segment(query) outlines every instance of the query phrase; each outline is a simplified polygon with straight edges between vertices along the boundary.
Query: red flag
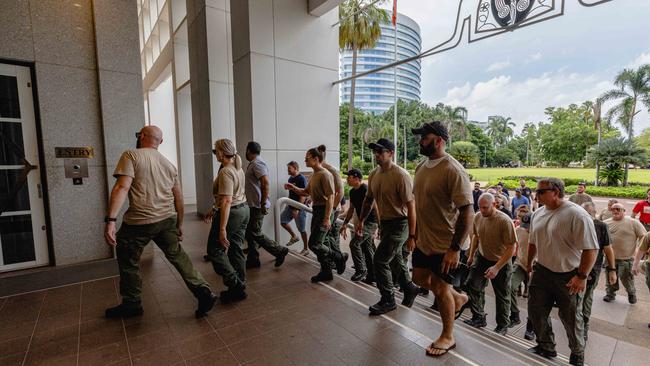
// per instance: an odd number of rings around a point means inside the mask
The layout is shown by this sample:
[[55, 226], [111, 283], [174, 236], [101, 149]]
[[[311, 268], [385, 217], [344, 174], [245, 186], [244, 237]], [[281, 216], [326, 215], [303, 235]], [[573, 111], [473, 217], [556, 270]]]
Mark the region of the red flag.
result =
[[393, 27], [394, 26], [396, 26], [397, 12], [397, 0], [394, 0], [393, 3], [392, 20]]

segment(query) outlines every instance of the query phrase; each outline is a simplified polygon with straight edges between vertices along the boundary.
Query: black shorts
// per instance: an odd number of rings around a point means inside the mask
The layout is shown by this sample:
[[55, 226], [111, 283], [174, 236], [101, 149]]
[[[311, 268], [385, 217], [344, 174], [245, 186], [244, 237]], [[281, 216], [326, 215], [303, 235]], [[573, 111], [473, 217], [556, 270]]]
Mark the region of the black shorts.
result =
[[444, 258], [444, 254], [435, 254], [427, 255], [416, 247], [412, 255], [412, 264], [414, 268], [426, 268], [431, 270], [433, 274], [440, 278], [447, 283], [455, 287], [461, 287], [467, 277], [469, 271], [467, 266], [460, 261], [456, 269], [451, 270], [447, 273], [442, 273], [442, 263]]

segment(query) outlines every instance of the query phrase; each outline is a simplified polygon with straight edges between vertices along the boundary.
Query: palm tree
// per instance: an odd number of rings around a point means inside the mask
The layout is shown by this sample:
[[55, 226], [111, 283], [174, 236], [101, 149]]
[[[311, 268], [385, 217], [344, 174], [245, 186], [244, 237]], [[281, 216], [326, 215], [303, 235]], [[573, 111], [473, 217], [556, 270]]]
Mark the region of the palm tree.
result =
[[530, 167], [530, 158], [531, 142], [535, 142], [537, 138], [537, 128], [535, 124], [531, 122], [529, 122], [524, 125], [522, 132], [522, 136], [526, 142], [526, 165]]
[[515, 126], [515, 123], [511, 121], [510, 117], [495, 116], [490, 119], [489, 124], [487, 130], [487, 134], [492, 138], [496, 145], [500, 146], [506, 143], [514, 134], [514, 130], [511, 128]]
[[448, 146], [452, 146], [452, 130], [458, 130], [461, 140], [465, 140], [467, 136], [466, 120], [467, 116], [467, 109], [461, 106], [455, 107], [450, 106], [439, 103], [436, 107], [436, 112], [437, 116], [446, 126], [448, 130], [449, 136]]
[[[341, 50], [352, 50], [352, 71], [351, 75], [356, 75], [356, 67], [358, 50], [374, 48], [377, 41], [381, 35], [381, 31], [380, 24], [388, 22], [388, 13], [383, 9], [378, 8], [382, 1], [372, 4], [364, 0], [347, 0], [339, 6], [339, 45]], [[350, 102], [348, 128], [348, 169], [352, 169], [354, 107], [356, 79], [351, 79], [351, 85]]]
[[[606, 119], [610, 122], [615, 119], [627, 132], [630, 142], [633, 138], [633, 130], [634, 118], [639, 111], [638, 104], [641, 103], [650, 111], [650, 64], [639, 67], [637, 70], [625, 69], [615, 77], [614, 85], [618, 88], [605, 92], [600, 98], [604, 102], [615, 100], [619, 102], [607, 112]], [[628, 177], [628, 163], [625, 162], [624, 185], [627, 185]]]

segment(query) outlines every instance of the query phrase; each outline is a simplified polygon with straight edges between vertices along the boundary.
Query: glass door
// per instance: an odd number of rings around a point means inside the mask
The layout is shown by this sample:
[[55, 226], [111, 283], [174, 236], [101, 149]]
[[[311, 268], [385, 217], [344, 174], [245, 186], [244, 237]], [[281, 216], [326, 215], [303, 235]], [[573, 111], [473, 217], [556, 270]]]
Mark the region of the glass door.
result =
[[49, 263], [44, 208], [41, 186], [41, 176], [31, 83], [30, 69], [28, 67], [4, 64], [0, 64], [0, 272], [44, 265]]

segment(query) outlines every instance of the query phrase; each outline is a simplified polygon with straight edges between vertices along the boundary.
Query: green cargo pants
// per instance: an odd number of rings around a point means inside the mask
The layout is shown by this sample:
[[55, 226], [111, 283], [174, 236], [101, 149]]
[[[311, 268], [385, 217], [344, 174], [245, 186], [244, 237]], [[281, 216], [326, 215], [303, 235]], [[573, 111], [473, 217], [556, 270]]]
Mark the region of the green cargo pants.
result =
[[550, 313], [555, 302], [559, 309], [559, 315], [566, 332], [571, 353], [577, 356], [584, 356], [585, 345], [583, 324], [582, 309], [583, 293], [570, 295], [566, 285], [577, 272], [576, 270], [564, 273], [553, 272], [537, 263], [534, 268], [529, 288], [528, 309], [529, 317], [532, 321], [538, 345], [545, 351], [555, 351], [555, 340], [550, 318]]
[[337, 253], [341, 254], [340, 245], [340, 229], [342, 224], [337, 220], [341, 211], [337, 210], [332, 213], [334, 218], [331, 225], [330, 229], [327, 233], [327, 243], [330, 248]]
[[207, 248], [207, 254], [215, 272], [223, 278], [224, 285], [230, 288], [240, 288], [245, 287], [246, 281], [246, 272], [245, 259], [243, 251], [244, 238], [249, 219], [249, 211], [246, 204], [241, 204], [237, 206], [231, 207], [226, 228], [227, 238], [229, 242], [229, 246], [227, 250], [222, 246], [219, 240], [220, 222], [220, 213], [218, 210], [213, 219], [211, 229], [208, 237]]
[[403, 247], [408, 237], [408, 221], [406, 217], [392, 220], [382, 220], [380, 224], [381, 239], [374, 256], [373, 261], [375, 272], [375, 280], [382, 296], [388, 296], [393, 294], [393, 276], [400, 281], [400, 286], [406, 289], [406, 285], [411, 282], [411, 278], [407, 264], [403, 256]]
[[512, 275], [510, 281], [510, 315], [518, 315], [520, 311], [517, 305], [517, 293], [519, 288], [521, 284], [528, 281], [528, 275], [525, 269], [518, 265], [513, 265]]
[[[601, 273], [602, 267], [602, 259], [599, 263], [598, 260], [594, 265], [587, 280], [585, 292], [583, 296], [583, 305], [582, 309], [584, 334], [587, 334], [589, 327], [589, 321], [591, 313], [593, 301], [593, 293], [599, 282], [599, 278]], [[604, 281], [608, 282], [607, 277]]]
[[[490, 261], [486, 259], [477, 251], [474, 259], [469, 271], [466, 288], [471, 306], [470, 308], [474, 317], [485, 317], [484, 307], [485, 303], [485, 290], [488, 281], [485, 277], [485, 271], [489, 268], [496, 264], [496, 261]], [[496, 308], [496, 320], [497, 324], [503, 327], [508, 327], [510, 314], [510, 304], [511, 300], [510, 295], [510, 287], [512, 271], [512, 262], [509, 260], [500, 270], [495, 278], [490, 280], [495, 294]]]
[[247, 261], [259, 261], [259, 256], [258, 247], [262, 247], [268, 252], [275, 257], [283, 254], [285, 249], [276, 242], [263, 234], [262, 227], [264, 216], [260, 208], [250, 207], [250, 216], [246, 230], [245, 236], [248, 246]]
[[633, 259], [625, 259], [623, 260], [615, 259], [617, 274], [617, 282], [612, 285], [607, 282], [606, 289], [607, 294], [611, 296], [615, 296], [617, 292], [620, 288], [619, 282], [622, 283], [626, 290], [628, 295], [635, 295], [636, 291], [634, 281], [634, 277], [631, 270], [633, 262]]
[[[308, 245], [309, 249], [316, 254], [318, 260], [321, 265], [321, 271], [331, 271], [331, 259], [333, 251], [330, 247], [327, 237], [328, 231], [321, 226], [325, 216], [325, 206], [314, 206], [313, 208]], [[330, 216], [330, 222], [333, 222], [334, 217], [333, 212]]]
[[124, 303], [141, 301], [142, 280], [139, 274], [139, 260], [146, 245], [152, 241], [162, 250], [166, 257], [179, 273], [188, 288], [197, 296], [200, 287], [210, 287], [201, 275], [194, 267], [188, 256], [179, 243], [176, 217], [174, 216], [158, 222], [144, 225], [130, 225], [123, 223], [116, 235], [117, 244], [116, 251], [120, 275], [120, 293]]
[[354, 234], [354, 235], [350, 243], [350, 250], [356, 273], [366, 272], [373, 275], [374, 273], [373, 257], [375, 253], [374, 238], [377, 227], [377, 223], [373, 222], [366, 222], [361, 236]]

